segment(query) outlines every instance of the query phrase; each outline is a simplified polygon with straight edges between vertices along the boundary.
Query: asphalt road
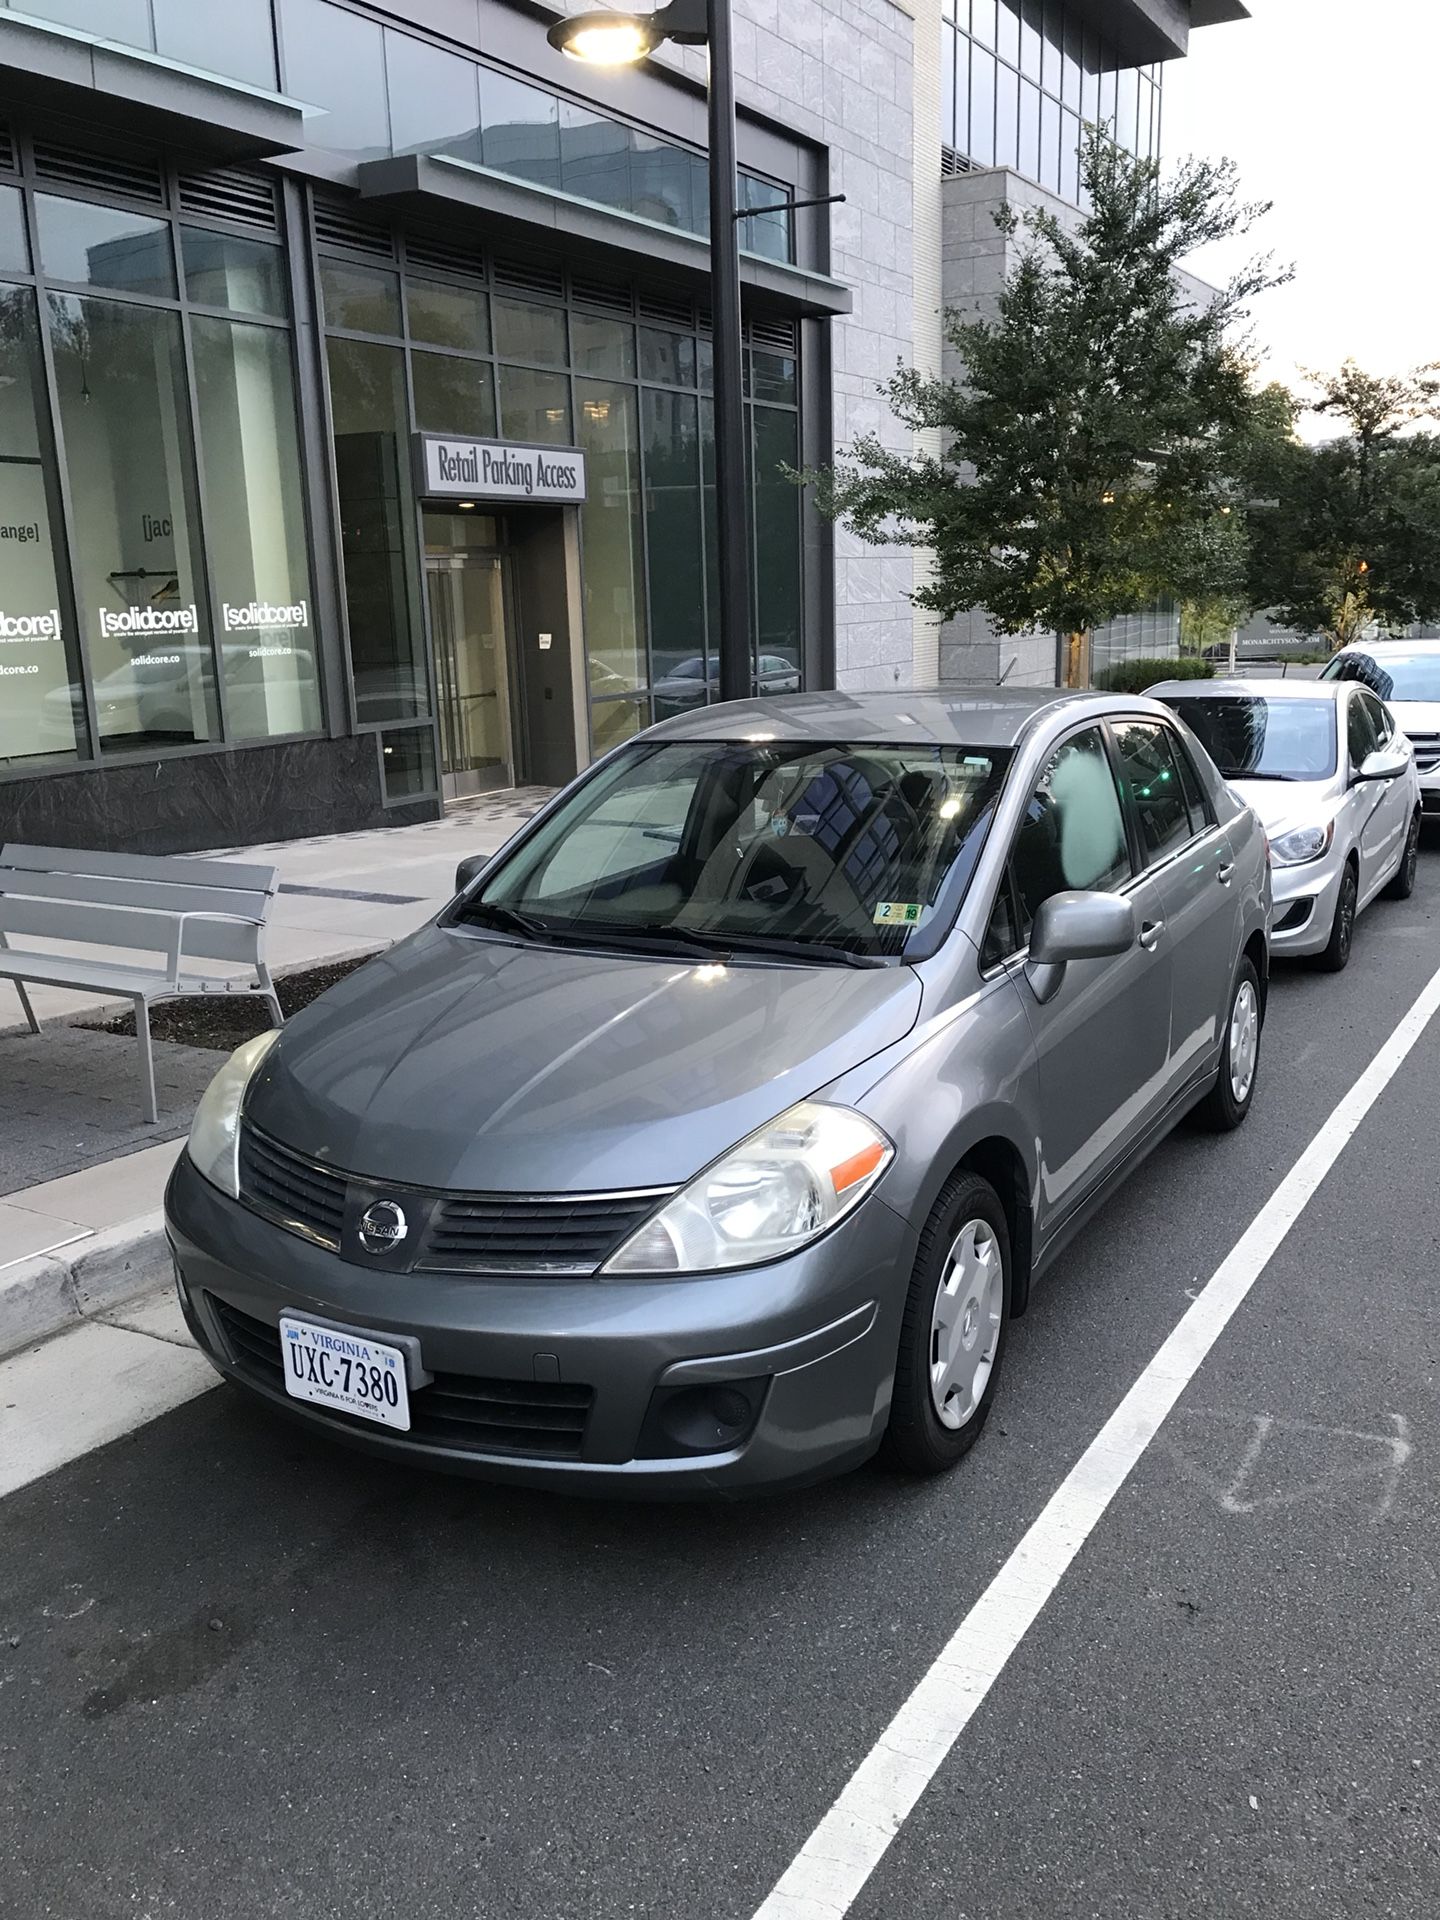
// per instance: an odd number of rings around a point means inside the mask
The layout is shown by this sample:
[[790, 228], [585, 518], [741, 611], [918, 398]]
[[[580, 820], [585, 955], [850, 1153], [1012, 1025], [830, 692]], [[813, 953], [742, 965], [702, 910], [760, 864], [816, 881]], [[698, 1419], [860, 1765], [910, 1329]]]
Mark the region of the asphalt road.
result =
[[[1014, 1330], [1000, 1404], [980, 1446], [956, 1476], [917, 1487], [872, 1469], [805, 1495], [736, 1507], [620, 1507], [497, 1490], [368, 1463], [215, 1391], [0, 1502], [0, 1915], [11, 1916], [474, 1920], [748, 1920], [915, 1684], [1167, 1334], [1440, 963], [1440, 845], [1427, 845], [1415, 899], [1370, 910], [1344, 977], [1278, 971], [1252, 1119], [1224, 1140], [1180, 1132], [1156, 1154], [1067, 1255]], [[1440, 1309], [1434, 1297], [1440, 1020], [1428, 1029], [1216, 1344], [853, 1904], [855, 1920], [1416, 1915], [1440, 1912]]]

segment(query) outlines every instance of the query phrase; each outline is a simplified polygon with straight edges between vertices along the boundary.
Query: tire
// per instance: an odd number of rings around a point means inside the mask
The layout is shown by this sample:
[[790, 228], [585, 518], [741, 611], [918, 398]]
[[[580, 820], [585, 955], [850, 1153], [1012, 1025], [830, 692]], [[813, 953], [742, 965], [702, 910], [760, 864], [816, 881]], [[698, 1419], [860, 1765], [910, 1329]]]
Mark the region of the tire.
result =
[[[1242, 956], [1232, 990], [1227, 1014], [1221, 1060], [1214, 1084], [1194, 1111], [1196, 1122], [1215, 1133], [1233, 1131], [1243, 1123], [1251, 1107], [1258, 1078], [1260, 1033], [1263, 1020], [1263, 1005], [1259, 979], [1252, 961]], [[1244, 1071], [1248, 1044], [1248, 1076]]]
[[1390, 899], [1403, 900], [1410, 898], [1414, 891], [1417, 876], [1421, 822], [1421, 815], [1418, 810], [1412, 818], [1401, 863], [1395, 874], [1385, 888], [1385, 896]]
[[1337, 902], [1329, 940], [1323, 952], [1316, 957], [1316, 965], [1320, 970], [1335, 973], [1343, 971], [1348, 964], [1351, 954], [1358, 893], [1358, 877], [1354, 860], [1346, 863]]
[[[881, 1456], [891, 1466], [914, 1476], [932, 1476], [952, 1469], [977, 1441], [993, 1404], [1007, 1339], [1012, 1293], [1012, 1258], [1005, 1212], [993, 1187], [980, 1177], [962, 1170], [947, 1182], [922, 1232], [903, 1317], [888, 1426]], [[938, 1344], [945, 1336], [937, 1325], [941, 1291], [951, 1295], [955, 1366], [940, 1412], [941, 1390], [932, 1383]], [[986, 1357], [986, 1323], [991, 1335]]]

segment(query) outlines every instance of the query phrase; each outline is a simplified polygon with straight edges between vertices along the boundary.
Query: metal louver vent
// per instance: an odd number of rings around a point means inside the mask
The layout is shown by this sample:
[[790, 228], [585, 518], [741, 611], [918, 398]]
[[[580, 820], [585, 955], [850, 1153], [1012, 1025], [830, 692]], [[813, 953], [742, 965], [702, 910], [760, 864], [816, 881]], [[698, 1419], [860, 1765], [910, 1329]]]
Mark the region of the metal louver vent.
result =
[[752, 344], [791, 353], [796, 349], [796, 324], [788, 319], [768, 317], [753, 319], [750, 323], [748, 330]]
[[158, 159], [136, 154], [125, 156], [112, 152], [98, 153], [73, 143], [36, 139], [33, 148], [36, 179], [46, 184], [73, 187], [123, 195], [155, 204], [163, 204], [165, 197], [163, 177]]
[[275, 184], [270, 178], [239, 168], [219, 167], [202, 171], [181, 171], [178, 177], [178, 197], [181, 210], [189, 213], [243, 222], [271, 233], [279, 231]]
[[317, 239], [323, 244], [340, 246], [378, 258], [393, 259], [395, 251], [393, 238], [388, 229], [375, 224], [350, 205], [317, 195], [314, 202], [314, 222]]
[[493, 276], [496, 286], [516, 291], [538, 293], [559, 297], [564, 293], [563, 275], [559, 267], [537, 262], [527, 262], [512, 260], [496, 260], [493, 267]]
[[408, 266], [484, 278], [484, 256], [478, 247], [431, 235], [406, 234], [406, 257]]
[[695, 325], [695, 314], [692, 302], [683, 295], [666, 295], [646, 292], [640, 295], [638, 303], [640, 315], [642, 319], [689, 329]]
[[586, 305], [629, 317], [633, 310], [632, 295], [629, 286], [572, 275], [571, 288], [573, 299]]
[[18, 159], [13, 139], [8, 128], [0, 124], [0, 170], [15, 172], [18, 166]]
[[951, 147], [942, 145], [941, 152], [941, 177], [952, 177], [975, 170], [972, 161], [966, 156]]

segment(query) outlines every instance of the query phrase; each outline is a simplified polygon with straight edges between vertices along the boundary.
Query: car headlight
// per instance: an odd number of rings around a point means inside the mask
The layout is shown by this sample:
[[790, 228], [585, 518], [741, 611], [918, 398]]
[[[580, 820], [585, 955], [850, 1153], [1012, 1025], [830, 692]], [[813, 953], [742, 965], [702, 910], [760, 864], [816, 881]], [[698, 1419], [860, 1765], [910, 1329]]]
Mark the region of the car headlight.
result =
[[250, 1080], [279, 1035], [279, 1029], [271, 1029], [242, 1044], [225, 1063], [208, 1086], [197, 1107], [187, 1145], [188, 1154], [198, 1171], [210, 1182], [232, 1198], [239, 1198], [238, 1161], [238, 1130], [241, 1105]]
[[685, 1186], [627, 1240], [602, 1270], [608, 1273], [698, 1273], [756, 1264], [791, 1253], [826, 1232], [870, 1191], [894, 1155], [892, 1143], [870, 1121], [851, 1109], [805, 1100], [747, 1138]]
[[1319, 858], [1331, 847], [1334, 831], [1334, 822], [1322, 826], [1307, 826], [1290, 831], [1271, 840], [1269, 850], [1272, 865], [1286, 867], [1304, 864]]

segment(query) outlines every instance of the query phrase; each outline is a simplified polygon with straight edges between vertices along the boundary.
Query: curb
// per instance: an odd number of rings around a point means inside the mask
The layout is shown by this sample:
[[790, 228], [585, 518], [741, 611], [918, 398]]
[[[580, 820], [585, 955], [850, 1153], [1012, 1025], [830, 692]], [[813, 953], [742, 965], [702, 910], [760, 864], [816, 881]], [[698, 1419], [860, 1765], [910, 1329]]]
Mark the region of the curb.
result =
[[169, 1282], [172, 1264], [159, 1210], [94, 1234], [72, 1246], [24, 1260], [0, 1270], [0, 1358]]

